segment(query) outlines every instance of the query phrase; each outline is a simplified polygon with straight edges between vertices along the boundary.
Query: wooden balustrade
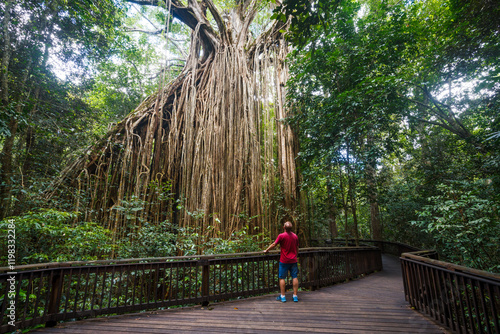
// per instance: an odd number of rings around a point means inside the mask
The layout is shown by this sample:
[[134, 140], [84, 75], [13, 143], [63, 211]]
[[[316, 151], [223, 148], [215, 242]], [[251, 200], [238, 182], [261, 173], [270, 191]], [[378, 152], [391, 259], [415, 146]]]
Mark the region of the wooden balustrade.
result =
[[[493, 333], [500, 334], [500, 275], [439, 261], [437, 252], [433, 250], [423, 250], [400, 243], [371, 240], [358, 240], [360, 244], [366, 244], [378, 247], [384, 253], [400, 256], [406, 300], [418, 311], [426, 314], [453, 331], [459, 333]], [[336, 239], [335, 244], [345, 244], [344, 240]], [[354, 244], [354, 240], [348, 240], [348, 244]]]
[[[71, 262], [61, 263], [37, 264], [16, 267], [16, 273], [9, 272], [9, 268], [0, 268], [0, 307], [2, 318], [0, 334], [41, 324], [51, 326], [62, 320], [77, 319], [108, 314], [117, 314], [191, 304], [201, 304], [274, 292], [278, 292], [278, 253], [263, 254], [259, 252], [221, 255]], [[416, 248], [399, 243], [368, 240], [360, 240], [360, 244], [369, 244], [377, 247], [338, 247], [301, 249], [299, 256], [299, 281], [302, 288], [314, 290], [382, 269], [381, 252], [401, 256], [401, 260], [406, 300], [417, 310], [427, 314], [457, 333], [500, 333], [500, 275], [471, 269], [439, 261], [435, 251], [420, 251]], [[8, 325], [13, 317], [15, 326]]]
[[[115, 314], [193, 304], [201, 304], [274, 292], [278, 292], [278, 253], [273, 252], [269, 254], [257, 253], [250, 253], [204, 256], [74, 262], [29, 265], [15, 267], [16, 273], [11, 273], [8, 268], [0, 268], [0, 288], [3, 294], [0, 307], [2, 318], [0, 333], [26, 328], [41, 324], [52, 326], [61, 321], [110, 314]], [[302, 288], [315, 289], [383, 269], [380, 249], [372, 247], [345, 247], [343, 248], [315, 248], [301, 249], [299, 253], [299, 281]], [[15, 306], [15, 326], [9, 325], [10, 304]], [[15, 293], [9, 295], [12, 279], [15, 284]]]
[[432, 317], [437, 321], [458, 333], [500, 333], [500, 275], [468, 268], [430, 258], [435, 256], [435, 252], [424, 251], [422, 252], [406, 253], [402, 254], [401, 261], [406, 300], [416, 309]]

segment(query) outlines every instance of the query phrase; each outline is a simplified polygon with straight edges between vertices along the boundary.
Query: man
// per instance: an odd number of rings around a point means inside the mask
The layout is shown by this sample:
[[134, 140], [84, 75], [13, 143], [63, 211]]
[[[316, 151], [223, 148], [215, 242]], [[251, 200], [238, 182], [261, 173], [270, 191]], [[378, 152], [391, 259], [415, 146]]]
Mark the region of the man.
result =
[[297, 257], [299, 244], [297, 235], [292, 232], [292, 223], [288, 221], [283, 225], [284, 232], [278, 235], [276, 241], [271, 244], [263, 253], [267, 253], [278, 245], [280, 245], [279, 277], [279, 280], [281, 295], [277, 297], [277, 301], [286, 302], [285, 293], [286, 280], [289, 270], [292, 278], [293, 288], [293, 301], [298, 303], [298, 297], [297, 295], [299, 282], [298, 281], [298, 274]]

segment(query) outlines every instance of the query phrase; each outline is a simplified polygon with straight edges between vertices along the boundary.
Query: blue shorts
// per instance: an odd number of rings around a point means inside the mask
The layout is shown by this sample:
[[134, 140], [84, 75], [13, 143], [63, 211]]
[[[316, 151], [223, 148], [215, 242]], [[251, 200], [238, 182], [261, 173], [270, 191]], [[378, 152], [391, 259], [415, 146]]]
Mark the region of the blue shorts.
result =
[[298, 276], [298, 267], [297, 263], [281, 263], [280, 261], [279, 266], [279, 278], [282, 279], [286, 279], [288, 274], [289, 270], [292, 278], [297, 278]]

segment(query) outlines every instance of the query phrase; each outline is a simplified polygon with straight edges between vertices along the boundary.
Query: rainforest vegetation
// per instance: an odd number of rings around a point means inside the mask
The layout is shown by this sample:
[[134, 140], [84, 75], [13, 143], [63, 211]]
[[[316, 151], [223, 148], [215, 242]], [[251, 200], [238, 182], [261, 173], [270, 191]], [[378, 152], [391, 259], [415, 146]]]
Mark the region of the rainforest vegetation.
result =
[[[325, 245], [336, 239], [373, 239], [403, 242], [417, 247], [437, 249], [445, 261], [500, 273], [500, 4], [492, 0], [201, 0], [100, 0], [4, 1], [0, 4], [0, 229], [2, 236], [15, 224], [17, 265], [42, 262], [259, 251], [278, 235], [285, 220], [293, 221], [302, 246]], [[4, 264], [7, 256], [7, 238], [0, 238], [0, 256]]]

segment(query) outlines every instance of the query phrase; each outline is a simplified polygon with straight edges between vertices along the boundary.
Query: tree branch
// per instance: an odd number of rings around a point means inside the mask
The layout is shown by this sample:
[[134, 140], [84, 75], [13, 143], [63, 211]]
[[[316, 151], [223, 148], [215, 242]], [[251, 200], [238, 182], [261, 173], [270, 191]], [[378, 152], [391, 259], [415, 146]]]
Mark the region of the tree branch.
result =
[[222, 39], [226, 40], [227, 42], [229, 39], [227, 33], [226, 25], [225, 24], [219, 12], [215, 6], [212, 0], [205, 0], [210, 11], [216, 22], [219, 29], [219, 33]]
[[245, 41], [248, 34], [249, 28], [251, 23], [254, 19], [258, 11], [258, 5], [257, 1], [253, 0], [248, 0], [250, 1], [245, 1], [242, 7], [240, 14], [240, 19], [245, 23], [238, 37], [237, 45], [243, 45]]
[[[220, 38], [214, 30], [207, 19], [205, 13], [207, 8], [203, 8], [205, 2], [199, 2], [196, 0], [188, 0], [188, 6], [184, 6], [179, 0], [170, 0], [170, 10], [173, 17], [179, 20], [195, 31], [198, 25], [200, 25], [199, 32], [200, 30], [200, 37], [205, 48], [208, 54], [210, 49], [214, 49], [220, 43]], [[136, 0], [126, 0], [126, 2], [149, 6], [164, 7], [159, 0], [154, 1]]]
[[459, 121], [452, 119], [445, 113], [434, 103], [434, 106], [440, 110], [437, 113], [434, 107], [414, 99], [412, 99], [402, 94], [396, 93], [401, 97], [411, 102], [421, 106], [434, 112], [432, 113], [445, 122], [434, 122], [421, 119], [413, 116], [409, 116], [422, 122], [443, 127], [444, 128], [464, 139], [471, 137], [470, 132], [466, 129], [463, 126]]
[[[179, 0], [171, 0], [171, 12], [174, 18], [176, 18], [187, 25], [193, 30], [197, 27], [198, 21], [194, 14], [193, 10], [189, 7], [184, 6]], [[154, 1], [140, 0], [126, 0], [127, 2], [145, 6], [164, 7], [164, 5], [158, 0]]]
[[[238, 2], [241, 3], [242, 14], [244, 14], [247, 12], [248, 8], [252, 8], [249, 10], [253, 10], [257, 9], [258, 5], [258, 1], [252, 0], [244, 0]], [[282, 2], [276, 1], [279, 6], [281, 3]]]
[[465, 127], [459, 119], [458, 119], [450, 106], [441, 102], [436, 99], [429, 93], [426, 87], [424, 91], [424, 92], [438, 109], [442, 114], [446, 115], [447, 118], [450, 118], [439, 106], [440, 104], [448, 110], [449, 115], [451, 115], [451, 120], [453, 121], [448, 120], [448, 122], [453, 124], [453, 123], [459, 126], [464, 132], [467, 136], [467, 137], [471, 136], [470, 132]]
[[[409, 84], [414, 86], [419, 89], [432, 101], [433, 99], [432, 95], [429, 93], [426, 87], [423, 87], [419, 85], [411, 83], [412, 82], [406, 82]], [[442, 111], [442, 110], [439, 106], [435, 106], [437, 107], [437, 114], [442, 118], [447, 118], [447, 117], [446, 113]], [[435, 112], [431, 106], [421, 103], [419, 103], [419, 104], [428, 108], [429, 109], [434, 111]], [[418, 103], [418, 101], [406, 98], [409, 100], [415, 103]], [[435, 105], [435, 103], [433, 100], [433, 104]]]
[[[125, 27], [126, 31], [129, 32], [138, 32], [143, 33], [154, 36], [163, 34], [166, 30], [165, 28], [159, 29], [155, 31], [150, 31], [137, 28], [135, 28]], [[184, 58], [188, 57], [184, 50], [175, 42], [182, 41], [184, 40], [173, 39], [167, 36], [165, 36], [166, 39], [174, 45]]]
[[[455, 115], [450, 106], [437, 100], [437, 99], [432, 96], [427, 87], [418, 85], [414, 85], [418, 88], [421, 89], [426, 96], [430, 99], [437, 110], [437, 113], [432, 107], [428, 106], [429, 109], [434, 111], [437, 116], [444, 120], [448, 123], [455, 129], [454, 133], [459, 134], [460, 137], [464, 138], [468, 138], [472, 136], [469, 131]], [[447, 111], [442, 108], [443, 106]], [[417, 102], [414, 99], [413, 102]]]
[[282, 30], [287, 30], [288, 22], [285, 23], [279, 20], [275, 20], [271, 27], [265, 32], [261, 34], [255, 42], [251, 45], [247, 45], [247, 49], [249, 49], [249, 56], [255, 53], [258, 46], [261, 46], [261, 42], [262, 43], [266, 44], [268, 40], [274, 42], [279, 39], [280, 35], [282, 35]]
[[410, 115], [408, 117], [415, 119], [416, 121], [432, 125], [434, 125], [442, 127], [459, 136], [462, 137], [459, 133], [456, 132], [454, 128], [443, 123], [430, 121]]
[[[135, 63], [129, 60], [126, 61], [131, 64], [134, 68], [136, 72], [140, 77], [141, 75], [141, 74]], [[143, 93], [144, 92], [141, 81], [139, 79], [138, 84], [139, 82], [139, 88], [141, 92], [141, 97]]]
[[167, 60], [168, 62], [175, 61], [184, 62], [188, 61], [186, 59], [178, 58], [174, 58], [173, 59], [169, 59]]
[[452, 115], [451, 107], [450, 107], [447, 105], [436, 100], [429, 91], [427, 87], [423, 87], [419, 85], [416, 85], [417, 88], [421, 89], [428, 98], [432, 101], [434, 105], [438, 110], [440, 114], [444, 117], [448, 118], [448, 116], [446, 112], [439, 106], [441, 104], [449, 110]]
[[134, 6], [133, 6], [136, 11], [146, 20], [156, 29], [158, 29], [158, 27], [147, 17], [139, 10]]
[[421, 106], [434, 112], [435, 115], [443, 120], [447, 121], [449, 124], [449, 117], [444, 113], [442, 111], [439, 107], [437, 113], [434, 108], [432, 106], [417, 100], [413, 99], [410, 98], [402, 94], [398, 93], [397, 93], [399, 96], [411, 102]]
[[[158, 78], [161, 75], [169, 69], [173, 67], [178, 67], [182, 68], [186, 65], [182, 64], [169, 64], [163, 68], [157, 73], [149, 77], [150, 80]], [[181, 59], [177, 59], [175, 60], [179, 60]], [[181, 60], [184, 61], [185, 63], [185, 60]]]
[[165, 30], [164, 28], [153, 31], [141, 29], [137, 28], [125, 27], [125, 30], [128, 32], [139, 32], [144, 33], [149, 35], [153, 35], [153, 36], [162, 34]]

